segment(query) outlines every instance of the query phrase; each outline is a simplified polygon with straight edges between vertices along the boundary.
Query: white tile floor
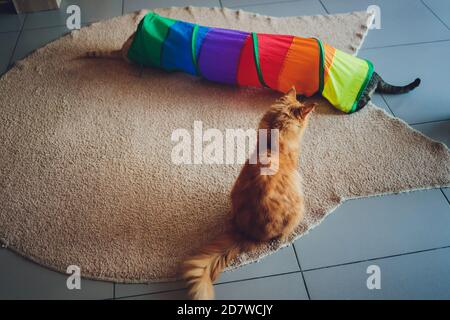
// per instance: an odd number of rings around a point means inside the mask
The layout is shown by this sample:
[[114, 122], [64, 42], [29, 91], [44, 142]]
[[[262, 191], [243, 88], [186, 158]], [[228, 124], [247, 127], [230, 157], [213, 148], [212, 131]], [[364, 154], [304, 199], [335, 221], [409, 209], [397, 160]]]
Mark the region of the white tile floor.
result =
[[[313, 0], [304, 0], [300, 1], [290, 1], [270, 3], [265, 3], [265, 1], [239, 1], [239, 3], [233, 1], [231, 2], [235, 5], [231, 8], [246, 10], [252, 12], [256, 12], [263, 15], [280, 16], [288, 16], [311, 15], [325, 14], [327, 13], [325, 9], [319, 1]], [[228, 1], [222, 1], [225, 7]]]
[[420, 87], [406, 95], [385, 95], [384, 97], [394, 114], [411, 124], [450, 119], [450, 100], [447, 95], [442, 94], [442, 88], [450, 88], [450, 78], [446, 76], [450, 71], [450, 63], [418, 63], [421, 61], [435, 61], [437, 57], [446, 57], [450, 56], [450, 42], [445, 42], [438, 42], [369, 49], [364, 49], [360, 51], [359, 55], [372, 61], [378, 72], [384, 77], [386, 81], [393, 83], [405, 84], [412, 81], [419, 76], [422, 81]]
[[[349, 201], [340, 207], [319, 226], [290, 246], [256, 264], [252, 264], [221, 276], [216, 287], [218, 299], [355, 299], [450, 298], [450, 188], [446, 188]], [[82, 19], [84, 24], [144, 8], [194, 5], [231, 7], [273, 16], [308, 15], [364, 10], [370, 3], [381, 7], [382, 29], [370, 31], [360, 56], [370, 58], [383, 76], [389, 81], [403, 83], [419, 76], [423, 81], [421, 87], [409, 94], [400, 96], [376, 95], [373, 101], [389, 113], [401, 118], [426, 135], [450, 145], [450, 99], [448, 95], [450, 67], [450, 39], [450, 2], [446, 0], [236, 0], [100, 0], [95, 2], [86, 0], [63, 0], [63, 9], [69, 4], [78, 4], [86, 14]], [[6, 249], [0, 249], [0, 299], [111, 299], [186, 299], [182, 282], [142, 285], [118, 284], [87, 280], [82, 280], [82, 291], [70, 291], [66, 289], [66, 276], [39, 266]], [[64, 26], [64, 11], [38, 13], [19, 16], [0, 13], [0, 74], [6, 71], [12, 63], [39, 47], [67, 32]], [[368, 290], [366, 285], [368, 265], [378, 265], [381, 270], [381, 290]]]

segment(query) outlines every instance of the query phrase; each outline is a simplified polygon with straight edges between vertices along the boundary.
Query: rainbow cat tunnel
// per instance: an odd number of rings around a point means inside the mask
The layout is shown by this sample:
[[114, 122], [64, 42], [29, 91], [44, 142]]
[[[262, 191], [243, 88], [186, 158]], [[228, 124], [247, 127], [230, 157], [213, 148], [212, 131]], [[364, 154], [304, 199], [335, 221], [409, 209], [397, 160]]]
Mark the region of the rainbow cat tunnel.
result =
[[136, 64], [151, 67], [157, 67], [170, 71], [181, 71], [217, 82], [243, 86], [266, 87], [285, 93], [294, 85], [298, 94], [309, 96], [319, 93], [338, 109], [347, 113], [355, 112], [358, 102], [373, 73], [373, 67], [370, 62], [353, 56], [324, 43], [315, 38], [305, 38], [296, 36], [254, 33], [203, 26], [160, 16], [156, 13], [150, 12], [141, 20], [128, 53], [128, 58]]

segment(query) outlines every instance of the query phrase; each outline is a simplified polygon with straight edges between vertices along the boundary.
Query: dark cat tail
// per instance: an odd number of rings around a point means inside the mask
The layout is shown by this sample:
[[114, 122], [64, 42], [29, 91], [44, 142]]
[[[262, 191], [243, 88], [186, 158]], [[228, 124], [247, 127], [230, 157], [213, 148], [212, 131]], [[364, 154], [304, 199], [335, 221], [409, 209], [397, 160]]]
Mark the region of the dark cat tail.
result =
[[197, 300], [209, 300], [214, 298], [214, 294], [213, 283], [225, 267], [242, 252], [250, 249], [255, 245], [245, 240], [236, 233], [232, 231], [227, 231], [219, 236], [200, 250], [200, 252], [184, 261], [181, 267], [181, 276], [186, 281], [188, 289], [188, 293], [191, 298]]
[[412, 82], [404, 86], [395, 86], [387, 83], [375, 72], [374, 71], [373, 76], [378, 78], [378, 84], [376, 90], [376, 92], [382, 93], [393, 94], [399, 94], [406, 93], [414, 89], [418, 86], [419, 86], [421, 82], [420, 78], [417, 78]]
[[87, 58], [91, 58], [110, 59], [121, 59], [122, 57], [122, 50], [99, 50], [95, 51], [90, 51], [86, 52], [84, 57]]

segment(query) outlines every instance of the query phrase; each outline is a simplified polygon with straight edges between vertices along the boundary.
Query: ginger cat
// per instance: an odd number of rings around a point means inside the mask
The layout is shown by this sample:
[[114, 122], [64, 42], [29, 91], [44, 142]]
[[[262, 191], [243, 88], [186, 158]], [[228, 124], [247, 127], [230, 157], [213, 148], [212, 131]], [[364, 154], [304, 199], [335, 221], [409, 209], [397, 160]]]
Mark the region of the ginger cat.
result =
[[272, 175], [261, 175], [261, 168], [265, 166], [259, 160], [254, 164], [250, 164], [248, 160], [242, 169], [231, 192], [232, 208], [232, 225], [230, 229], [200, 250], [198, 254], [189, 258], [182, 264], [181, 275], [187, 282], [190, 297], [194, 299], [214, 299], [214, 291], [212, 283], [216, 280], [220, 273], [233, 259], [242, 252], [249, 251], [260, 243], [276, 239], [286, 240], [302, 219], [304, 211], [304, 201], [299, 174], [297, 170], [300, 147], [300, 140], [307, 125], [309, 113], [314, 109], [315, 105], [306, 106], [297, 101], [295, 88], [291, 88], [289, 92], [275, 103], [265, 114], [259, 124], [259, 129], [278, 129], [279, 137], [278, 150], [268, 155], [270, 161], [278, 161], [278, 170]]

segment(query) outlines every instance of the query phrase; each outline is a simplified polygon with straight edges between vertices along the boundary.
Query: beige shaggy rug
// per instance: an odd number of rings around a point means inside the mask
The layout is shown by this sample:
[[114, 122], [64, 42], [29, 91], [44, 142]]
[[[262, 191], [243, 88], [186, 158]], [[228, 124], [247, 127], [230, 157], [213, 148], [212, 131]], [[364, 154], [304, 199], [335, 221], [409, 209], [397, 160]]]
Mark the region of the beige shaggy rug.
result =
[[[203, 121], [203, 129], [216, 128], [223, 132], [228, 128], [256, 128], [259, 118], [280, 94], [271, 91], [219, 85], [186, 75], [147, 69], [140, 78], [138, 68], [117, 61], [74, 59], [87, 50], [118, 48], [135, 27], [142, 12], [108, 20], [74, 32], [37, 51], [19, 63], [0, 80], [0, 238], [3, 245], [45, 266], [64, 272], [68, 265], [77, 264], [85, 277], [126, 282], [140, 282], [176, 279], [180, 261], [217, 235], [226, 226], [230, 205], [228, 195], [242, 164], [226, 165], [214, 164], [176, 165], [171, 162], [172, 147], [171, 134], [176, 128], [185, 128], [192, 134], [194, 121]], [[290, 240], [297, 238], [319, 223], [345, 199], [449, 185], [450, 179], [450, 153], [443, 144], [433, 141], [372, 105], [355, 114], [347, 115], [336, 111], [320, 98], [321, 105], [313, 115], [305, 136], [299, 171], [303, 176], [307, 208], [306, 217]], [[370, 17], [366, 12], [329, 16], [274, 18], [239, 11], [188, 7], [157, 10], [163, 15], [208, 25], [264, 32], [316, 36], [343, 50], [354, 53], [363, 40]], [[285, 244], [274, 242], [261, 247], [255, 252], [242, 256], [234, 263], [234, 267], [254, 261], [273, 252]]]

